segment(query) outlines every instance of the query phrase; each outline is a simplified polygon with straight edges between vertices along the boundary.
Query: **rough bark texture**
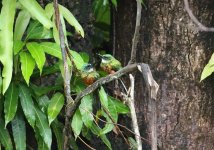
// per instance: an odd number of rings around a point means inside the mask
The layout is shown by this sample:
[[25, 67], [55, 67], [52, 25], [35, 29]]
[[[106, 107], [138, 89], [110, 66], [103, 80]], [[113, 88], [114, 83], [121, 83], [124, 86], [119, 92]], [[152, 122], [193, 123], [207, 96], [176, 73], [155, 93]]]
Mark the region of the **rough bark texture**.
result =
[[[185, 11], [183, 0], [147, 0], [145, 2], [147, 9], [143, 8], [142, 17], [142, 22], [140, 42], [138, 48], [138, 61], [142, 61], [150, 64], [154, 77], [160, 86], [157, 108], [158, 118], [157, 117], [158, 146], [160, 149], [167, 150], [175, 149], [180, 150], [186, 150], [199, 149], [210, 150], [214, 149], [213, 143], [214, 139], [213, 132], [214, 132], [213, 123], [214, 106], [213, 95], [212, 79], [209, 79], [204, 82], [200, 83], [200, 75], [204, 66], [207, 62], [214, 47], [214, 33], [205, 33], [199, 32]], [[130, 58], [131, 43], [134, 31], [136, 11], [136, 2], [128, 0], [118, 0], [118, 7], [115, 16], [115, 36], [116, 40], [115, 49], [115, 55], [125, 66]], [[208, 26], [214, 26], [214, 20], [213, 16], [214, 10], [214, 2], [203, 0], [190, 1], [191, 9], [201, 22]], [[136, 105], [140, 127], [148, 123], [147, 119], [147, 103], [145, 99], [145, 93], [140, 80], [138, 77], [136, 85]], [[149, 136], [149, 127], [147, 127], [148, 133]]]

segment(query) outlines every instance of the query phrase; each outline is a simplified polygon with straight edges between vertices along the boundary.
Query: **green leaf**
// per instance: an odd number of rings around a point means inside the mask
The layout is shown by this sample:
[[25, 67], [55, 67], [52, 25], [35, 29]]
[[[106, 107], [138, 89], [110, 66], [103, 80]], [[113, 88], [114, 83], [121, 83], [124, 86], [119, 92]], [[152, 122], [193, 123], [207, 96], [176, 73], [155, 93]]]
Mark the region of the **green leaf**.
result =
[[59, 122], [59, 121], [55, 119], [51, 125], [52, 128], [56, 138], [57, 142], [57, 144], [58, 150], [63, 150], [63, 137], [62, 139], [63, 135], [63, 124]]
[[16, 5], [16, 0], [4, 0], [2, 1], [1, 16], [1, 22], [0, 41], [0, 60], [4, 67], [3, 70], [2, 74], [3, 80], [3, 94], [5, 93], [8, 88], [11, 81], [12, 76], [13, 62], [13, 26], [15, 13]]
[[138, 145], [136, 141], [131, 137], [128, 137], [128, 140], [130, 144], [131, 148], [131, 150], [137, 150], [138, 149]]
[[16, 20], [15, 27], [14, 36], [14, 40], [21, 40], [24, 33], [29, 23], [31, 17], [29, 12], [25, 10], [21, 10], [23, 11], [20, 11]]
[[82, 58], [84, 62], [84, 63], [88, 63], [89, 61], [89, 55], [85, 52], [81, 52], [79, 53]]
[[68, 22], [71, 26], [73, 26], [78, 33], [83, 37], [84, 37], [84, 32], [82, 27], [73, 15], [68, 9], [61, 5], [59, 5], [59, 10], [60, 12], [63, 16]]
[[27, 46], [26, 44], [27, 48], [36, 62], [37, 65], [40, 71], [40, 75], [41, 75], [43, 67], [45, 63], [46, 57], [45, 59], [45, 54], [43, 50], [38, 43], [34, 42], [30, 42], [32, 43], [28, 43]]
[[81, 132], [83, 124], [83, 123], [80, 111], [81, 110], [77, 109], [72, 119], [71, 126], [74, 133], [75, 139], [78, 137]]
[[13, 148], [10, 136], [8, 131], [5, 127], [4, 129], [4, 122], [1, 118], [0, 120], [0, 143], [4, 146], [6, 150], [13, 150]]
[[55, 57], [56, 57], [60, 59], [62, 59], [61, 49], [59, 45], [55, 43], [49, 42], [43, 42], [41, 43], [40, 44], [40, 45], [43, 49], [44, 52]]
[[20, 50], [24, 47], [25, 43], [21, 41], [17, 40], [19, 41], [14, 41], [13, 52], [14, 50], [14, 55], [18, 54]]
[[130, 110], [128, 106], [124, 104], [120, 101], [119, 100], [114, 98], [115, 97], [108, 96], [109, 104], [111, 104], [115, 106], [116, 108], [117, 113], [125, 114], [130, 113]]
[[82, 116], [82, 120], [84, 123], [86, 127], [90, 128], [92, 124], [94, 119], [92, 113], [93, 115], [93, 106], [91, 105], [93, 105], [92, 101], [93, 103], [93, 99], [92, 95], [89, 95], [85, 96], [82, 98], [80, 106], [79, 105], [80, 112]]
[[51, 147], [52, 139], [52, 135], [51, 130], [48, 124], [47, 118], [45, 114], [37, 108], [34, 107], [34, 109], [36, 116], [36, 127], [38, 128], [40, 136], [42, 137], [45, 143], [50, 150]]
[[214, 53], [213, 53], [208, 63], [204, 68], [202, 72], [200, 81], [204, 80], [206, 78], [211, 75], [214, 71]]
[[39, 97], [50, 92], [51, 91], [58, 90], [62, 89], [62, 86], [61, 85], [49, 86], [41, 87], [43, 86], [37, 86], [33, 84], [30, 84], [30, 85], [34, 92], [36, 97]]
[[5, 128], [9, 121], [10, 122], [14, 117], [17, 109], [18, 101], [18, 90], [17, 86], [13, 83], [11, 83], [5, 95], [4, 109], [5, 115]]
[[117, 0], [111, 0], [113, 5], [116, 7], [117, 7]]
[[52, 15], [53, 17], [54, 10], [53, 3], [50, 3], [46, 5], [45, 8], [45, 12], [49, 19], [51, 19]]
[[22, 84], [19, 84], [19, 95], [21, 103], [22, 108], [27, 119], [30, 125], [34, 128], [36, 118], [34, 109], [34, 105], [29, 89], [26, 85]]
[[99, 95], [101, 103], [103, 106], [104, 107], [107, 109], [108, 107], [108, 100], [107, 95], [103, 87], [101, 85], [101, 89], [99, 91]]
[[43, 139], [40, 135], [39, 132], [39, 130], [36, 126], [35, 128], [35, 136], [37, 141], [38, 149], [39, 150], [49, 150], [49, 149]]
[[48, 114], [49, 126], [51, 123], [57, 116], [60, 112], [64, 104], [64, 98], [63, 94], [59, 93], [56, 93], [51, 99], [51, 100], [48, 106]]
[[29, 53], [25, 52], [22, 52], [18, 55], [20, 55], [20, 59], [21, 65], [22, 74], [27, 84], [29, 85], [29, 81], [35, 67], [35, 62], [31, 55]]
[[105, 134], [101, 135], [100, 134], [101, 129], [98, 127], [97, 127], [95, 123], [93, 123], [91, 128], [90, 128], [93, 134], [98, 135], [101, 139], [106, 145], [110, 150], [112, 150], [111, 145], [111, 144]]
[[50, 101], [47, 95], [42, 95], [44, 96], [39, 97], [37, 100], [38, 105], [41, 111], [42, 110], [45, 114], [47, 111], [48, 105], [50, 102]]
[[100, 135], [106, 134], [107, 133], [111, 131], [112, 131], [112, 130], [114, 127], [114, 125], [112, 121], [107, 114], [103, 111], [102, 112], [102, 116], [104, 116], [105, 117], [107, 122], [104, 128], [100, 131]]
[[48, 29], [52, 27], [52, 23], [48, 18], [46, 15], [45, 11], [44, 10], [39, 4], [36, 0], [19, 0], [19, 1], [25, 9], [27, 9], [31, 15], [32, 16], [34, 17], [42, 24], [47, 28], [48, 28]]
[[26, 131], [25, 122], [23, 117], [21, 113], [19, 112], [17, 112], [17, 114], [13, 121], [12, 122], [12, 126], [13, 136], [15, 143], [16, 149], [19, 150], [25, 150], [26, 148]]
[[53, 38], [53, 35], [51, 30], [46, 28], [41, 24], [37, 21], [32, 21], [29, 26], [27, 31], [27, 35], [25, 40], [34, 39], [49, 39]]

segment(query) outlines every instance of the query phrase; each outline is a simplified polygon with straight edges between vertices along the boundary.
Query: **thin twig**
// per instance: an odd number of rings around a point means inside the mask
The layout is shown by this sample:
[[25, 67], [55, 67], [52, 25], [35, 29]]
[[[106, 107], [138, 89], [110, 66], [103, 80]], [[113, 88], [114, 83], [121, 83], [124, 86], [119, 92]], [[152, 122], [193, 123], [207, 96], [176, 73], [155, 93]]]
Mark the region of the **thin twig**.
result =
[[[139, 135], [137, 135], [131, 130], [125, 126], [121, 124], [118, 123], [108, 122], [100, 118], [88, 110], [84, 108], [80, 107], [79, 108], [84, 110], [91, 114], [97, 119], [104, 123], [109, 124], [117, 125], [123, 128], [128, 131], [134, 135], [139, 136], [137, 137], [141, 138], [141, 140], [148, 142], [149, 144], [152, 142], [150, 142], [146, 139], [142, 137]], [[96, 121], [95, 122], [97, 125]]]
[[[55, 16], [55, 23], [57, 28], [59, 32], [60, 45], [61, 49], [63, 62], [64, 72], [63, 77], [64, 75], [64, 91], [66, 98], [66, 102], [67, 104], [72, 103], [74, 102], [70, 94], [70, 85], [71, 73], [69, 70], [69, 68], [67, 60], [68, 52], [67, 54], [66, 48], [65, 39], [62, 27], [59, 11], [58, 5], [58, 1], [56, 0], [54, 0], [54, 4]], [[72, 139], [73, 139], [71, 132], [70, 121], [69, 122], [70, 118], [68, 115], [71, 113], [69, 113], [69, 109], [66, 108], [65, 111], [65, 125], [63, 131], [63, 139], [64, 143], [63, 148], [65, 150], [69, 149], [69, 140]]]
[[130, 98], [129, 96], [127, 100], [128, 102], [128, 103], [131, 113], [132, 124], [134, 132], [135, 132], [135, 137], [137, 144], [138, 150], [142, 150], [142, 143], [139, 137], [140, 136], [136, 136], [137, 135], [140, 135], [138, 124], [137, 119], [135, 108], [134, 103], [134, 79], [133, 75], [130, 74], [129, 76], [130, 76], [131, 85], [130, 86]]
[[84, 141], [83, 139], [78, 136], [78, 137], [82, 143], [84, 143], [88, 148], [92, 150], [97, 150], [91, 146]]
[[214, 32], [214, 27], [207, 27], [201, 23], [199, 21], [192, 12], [189, 6], [188, 0], [184, 0], [184, 2], [185, 8], [192, 21], [197, 25], [199, 30], [209, 32]]
[[136, 0], [137, 2], [137, 7], [136, 22], [134, 35], [132, 41], [132, 45], [131, 56], [130, 60], [128, 64], [131, 64], [136, 62], [136, 58], [137, 46], [139, 39], [140, 22], [141, 18], [141, 12], [142, 8], [141, 4], [141, 0]]

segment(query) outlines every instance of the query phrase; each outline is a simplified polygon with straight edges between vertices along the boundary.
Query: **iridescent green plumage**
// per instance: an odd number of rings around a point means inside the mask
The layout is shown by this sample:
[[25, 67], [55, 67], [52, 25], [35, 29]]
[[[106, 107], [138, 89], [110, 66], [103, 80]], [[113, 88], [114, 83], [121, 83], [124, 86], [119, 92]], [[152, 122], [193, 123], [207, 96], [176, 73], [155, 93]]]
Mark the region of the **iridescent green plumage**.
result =
[[99, 77], [99, 75], [95, 70], [91, 64], [87, 64], [83, 65], [83, 66], [80, 72], [81, 76], [81, 77], [83, 80], [85, 84], [89, 85], [96, 81]]
[[105, 54], [103, 55], [98, 55], [100, 56], [102, 60], [100, 65], [101, 69], [109, 73], [111, 73], [117, 71], [122, 68], [121, 63], [111, 55], [109, 54]]

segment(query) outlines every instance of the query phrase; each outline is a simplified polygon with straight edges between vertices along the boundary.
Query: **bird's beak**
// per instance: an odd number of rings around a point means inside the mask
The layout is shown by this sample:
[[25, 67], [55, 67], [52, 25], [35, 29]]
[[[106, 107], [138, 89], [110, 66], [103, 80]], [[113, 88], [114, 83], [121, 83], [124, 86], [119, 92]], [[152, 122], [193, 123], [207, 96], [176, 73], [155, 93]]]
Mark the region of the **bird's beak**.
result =
[[96, 53], [100, 58], [102, 58], [104, 57], [100, 54]]

